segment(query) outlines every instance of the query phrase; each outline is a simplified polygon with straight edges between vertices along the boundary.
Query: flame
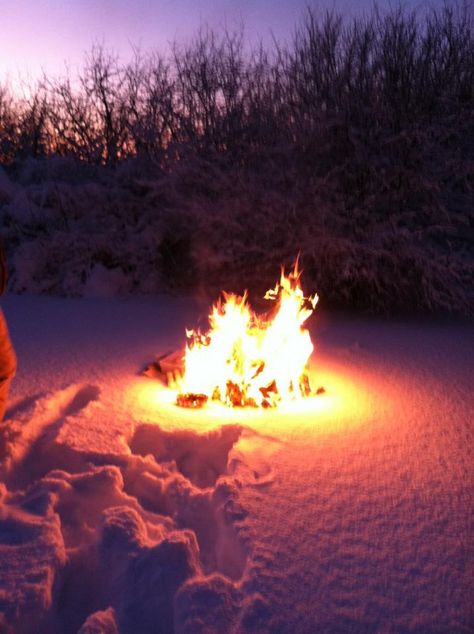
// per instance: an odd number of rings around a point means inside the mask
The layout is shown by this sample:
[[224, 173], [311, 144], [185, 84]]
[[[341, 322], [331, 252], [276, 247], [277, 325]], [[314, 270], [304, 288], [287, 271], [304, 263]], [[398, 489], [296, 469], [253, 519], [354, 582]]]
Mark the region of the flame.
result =
[[308, 396], [311, 392], [307, 364], [314, 348], [309, 332], [303, 326], [313, 311], [318, 301], [317, 294], [306, 298], [300, 286], [300, 272], [297, 261], [287, 277], [282, 267], [279, 283], [265, 294], [265, 299], [274, 302], [273, 308], [267, 316], [260, 316], [253, 312], [247, 301], [247, 292], [242, 296], [223, 293], [223, 299], [215, 304], [209, 317], [210, 330], [205, 334], [195, 330], [186, 331], [188, 340], [184, 360], [184, 372], [177, 382], [178, 392], [177, 404], [186, 407], [200, 407], [209, 400], [216, 400], [230, 406], [272, 407]]

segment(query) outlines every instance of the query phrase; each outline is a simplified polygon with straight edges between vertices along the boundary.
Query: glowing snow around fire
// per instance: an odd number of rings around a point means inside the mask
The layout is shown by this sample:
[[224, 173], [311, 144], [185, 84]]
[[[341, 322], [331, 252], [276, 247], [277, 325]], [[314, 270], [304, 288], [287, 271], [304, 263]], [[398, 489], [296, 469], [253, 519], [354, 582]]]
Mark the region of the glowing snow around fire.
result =
[[279, 283], [265, 294], [265, 299], [275, 302], [273, 308], [266, 316], [257, 316], [247, 303], [247, 295], [224, 294], [224, 300], [215, 304], [209, 318], [210, 330], [205, 334], [195, 331], [187, 331], [188, 341], [184, 361], [184, 376], [178, 381], [179, 395], [176, 404], [187, 407], [199, 407], [209, 399], [218, 400], [230, 406], [274, 407], [280, 403], [308, 396], [311, 392], [306, 366], [313, 349], [310, 333], [302, 326], [312, 313], [318, 300], [318, 295], [305, 297], [300, 285], [300, 273], [296, 263], [293, 270], [287, 277], [282, 269]]

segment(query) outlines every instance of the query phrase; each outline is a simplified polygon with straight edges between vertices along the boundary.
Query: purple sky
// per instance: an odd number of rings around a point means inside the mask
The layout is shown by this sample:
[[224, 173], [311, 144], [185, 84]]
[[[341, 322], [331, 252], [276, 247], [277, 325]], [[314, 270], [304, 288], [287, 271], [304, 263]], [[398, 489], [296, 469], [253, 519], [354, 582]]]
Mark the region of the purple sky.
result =
[[[205, 23], [215, 26], [227, 25], [231, 29], [243, 22], [249, 40], [254, 41], [262, 38], [268, 41], [271, 31], [280, 40], [290, 35], [307, 5], [323, 11], [334, 6], [343, 13], [352, 14], [371, 8], [374, 0], [124, 0], [0, 0], [0, 82], [7, 77], [16, 84], [19, 76], [34, 78], [41, 74], [41, 69], [54, 74], [63, 73], [66, 60], [73, 68], [82, 61], [84, 52], [95, 42], [104, 42], [108, 48], [124, 58], [129, 57], [132, 43], [145, 50], [154, 49], [165, 50], [172, 39], [182, 40], [190, 37], [199, 25]], [[402, 3], [408, 8], [442, 5], [443, 0], [406, 0]], [[389, 6], [389, 0], [378, 0], [381, 8]]]

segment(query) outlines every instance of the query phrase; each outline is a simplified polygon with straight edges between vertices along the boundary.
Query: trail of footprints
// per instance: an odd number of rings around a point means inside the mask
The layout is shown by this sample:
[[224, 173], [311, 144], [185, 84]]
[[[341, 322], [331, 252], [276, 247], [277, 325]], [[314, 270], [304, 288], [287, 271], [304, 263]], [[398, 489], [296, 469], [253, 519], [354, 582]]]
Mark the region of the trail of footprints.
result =
[[[201, 435], [190, 432], [165, 432], [155, 425], [141, 425], [129, 431], [129, 437], [110, 451], [107, 438], [97, 443], [93, 433], [87, 438], [87, 430], [101, 424], [104, 413], [101, 390], [97, 385], [80, 384], [49, 394], [38, 394], [12, 405], [0, 430], [0, 483], [0, 538], [0, 547], [9, 544], [11, 557], [1, 558], [0, 573], [7, 586], [15, 589], [15, 606], [7, 594], [0, 594], [0, 632], [2, 628], [2, 612], [8, 623], [19, 623], [27, 633], [30, 616], [38, 631], [75, 631], [93, 612], [107, 607], [107, 597], [88, 581], [94, 574], [106, 586], [117, 582], [117, 572], [112, 565], [104, 577], [103, 550], [116, 532], [131, 541], [117, 550], [116, 558], [134, 556], [145, 561], [161, 548], [158, 562], [173, 571], [181, 548], [186, 562], [178, 585], [162, 588], [163, 593], [174, 593], [188, 576], [221, 573], [231, 584], [243, 578], [249, 547], [239, 533], [239, 524], [245, 521], [246, 512], [239, 503], [239, 489], [232, 475], [228, 473], [229, 455], [244, 430], [238, 426], [227, 426], [214, 433]], [[174, 542], [182, 544], [174, 555], [162, 555]], [[122, 589], [115, 587], [109, 597], [111, 603], [121, 596]], [[148, 570], [145, 563], [141, 574], [154, 578], [153, 566]], [[171, 625], [176, 615], [168, 614], [163, 622]], [[124, 573], [123, 583], [131, 583], [129, 571]], [[135, 579], [134, 583], [149, 585], [151, 580]], [[103, 433], [112, 433], [111, 439], [121, 435], [107, 429]], [[121, 615], [122, 624], [133, 616]], [[24, 569], [25, 557], [29, 564], [28, 575]], [[127, 608], [134, 615], [132, 605]]]

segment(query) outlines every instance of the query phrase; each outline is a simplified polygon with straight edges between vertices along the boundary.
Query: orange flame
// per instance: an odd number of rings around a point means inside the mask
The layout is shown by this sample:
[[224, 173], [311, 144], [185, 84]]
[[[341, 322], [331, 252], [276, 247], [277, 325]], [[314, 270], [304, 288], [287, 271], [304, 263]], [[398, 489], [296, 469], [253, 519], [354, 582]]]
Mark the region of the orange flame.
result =
[[317, 294], [306, 298], [300, 286], [300, 274], [297, 261], [293, 270], [287, 277], [282, 269], [280, 279], [276, 286], [265, 294], [265, 299], [276, 302], [270, 316], [259, 316], [252, 311], [247, 302], [247, 295], [224, 294], [224, 301], [216, 302], [209, 317], [210, 330], [205, 334], [192, 330], [187, 332], [188, 341], [184, 359], [184, 374], [178, 381], [179, 394], [176, 404], [187, 407], [200, 407], [210, 399], [220, 401], [230, 406], [274, 407], [281, 403], [308, 396], [311, 392], [306, 366], [313, 350], [313, 345], [308, 330], [302, 327], [312, 313], [318, 301]]

